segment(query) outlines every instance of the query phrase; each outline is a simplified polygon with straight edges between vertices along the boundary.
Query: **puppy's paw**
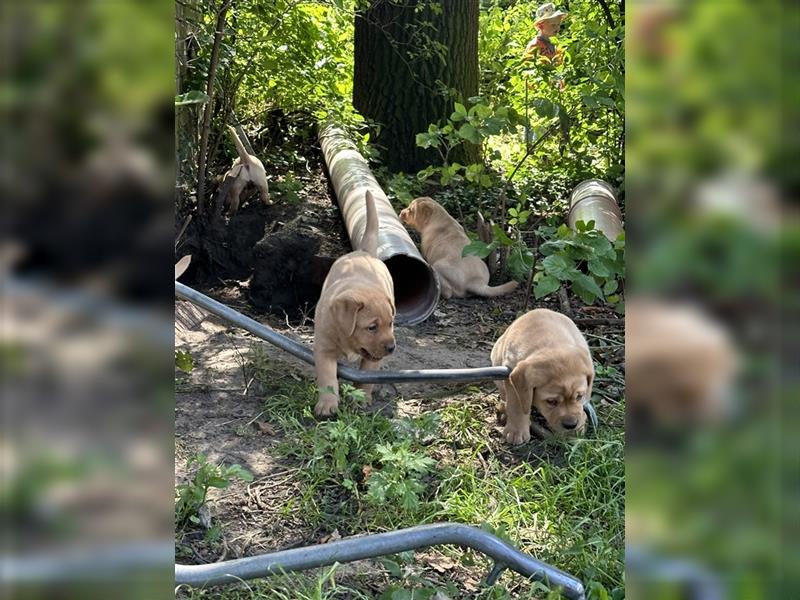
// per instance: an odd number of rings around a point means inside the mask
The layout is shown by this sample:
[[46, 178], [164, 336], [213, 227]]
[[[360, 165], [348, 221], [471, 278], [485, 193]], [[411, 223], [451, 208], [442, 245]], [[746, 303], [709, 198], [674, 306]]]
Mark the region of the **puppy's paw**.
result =
[[325, 394], [327, 395], [321, 395], [314, 409], [315, 416], [321, 418], [334, 416], [338, 409], [338, 397], [334, 395]]
[[528, 442], [531, 438], [529, 427], [522, 428], [514, 427], [507, 425], [504, 429], [504, 435], [506, 440], [509, 444], [516, 445], [522, 444]]

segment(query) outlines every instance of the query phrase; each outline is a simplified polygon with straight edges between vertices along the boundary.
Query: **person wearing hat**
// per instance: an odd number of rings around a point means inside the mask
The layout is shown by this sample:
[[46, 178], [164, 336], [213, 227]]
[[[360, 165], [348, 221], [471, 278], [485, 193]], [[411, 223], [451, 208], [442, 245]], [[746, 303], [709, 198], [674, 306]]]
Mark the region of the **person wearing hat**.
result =
[[525, 50], [523, 56], [523, 60], [533, 60], [537, 52], [548, 60], [551, 64], [555, 64], [559, 63], [561, 58], [560, 53], [556, 48], [550, 38], [558, 34], [562, 22], [566, 17], [568, 13], [557, 9], [553, 3], [545, 3], [538, 8], [536, 12], [536, 19], [534, 24], [537, 29], [538, 35], [534, 39], [530, 41]]

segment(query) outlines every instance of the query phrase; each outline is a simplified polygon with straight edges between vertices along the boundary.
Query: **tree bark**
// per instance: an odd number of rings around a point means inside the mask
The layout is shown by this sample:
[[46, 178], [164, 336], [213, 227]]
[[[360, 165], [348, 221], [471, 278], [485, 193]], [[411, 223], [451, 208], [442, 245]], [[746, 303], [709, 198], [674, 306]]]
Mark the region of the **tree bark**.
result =
[[[383, 150], [384, 163], [393, 171], [415, 171], [441, 160], [436, 152], [418, 148], [415, 141], [416, 133], [425, 132], [431, 123], [443, 122], [452, 112], [455, 100], [467, 104], [467, 99], [478, 94], [478, 28], [479, 0], [451, 0], [435, 2], [428, 0], [372, 0], [368, 8], [356, 14], [353, 106], [364, 116], [381, 124], [380, 131], [374, 140]], [[480, 161], [480, 148], [469, 144], [450, 157], [451, 162], [471, 163]], [[432, 4], [442, 7], [439, 14], [431, 8]], [[451, 90], [446, 94], [441, 93], [443, 89]]]

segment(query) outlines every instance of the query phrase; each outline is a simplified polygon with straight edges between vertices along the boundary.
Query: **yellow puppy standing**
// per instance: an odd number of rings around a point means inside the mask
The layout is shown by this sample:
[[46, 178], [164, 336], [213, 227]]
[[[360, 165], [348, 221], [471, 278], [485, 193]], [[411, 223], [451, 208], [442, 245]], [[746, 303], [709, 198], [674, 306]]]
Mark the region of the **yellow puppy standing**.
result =
[[402, 222], [419, 231], [421, 238], [421, 250], [424, 258], [432, 267], [439, 277], [442, 298], [464, 297], [469, 293], [486, 297], [498, 296], [509, 293], [519, 286], [515, 280], [499, 286], [489, 286], [489, 270], [484, 261], [475, 256], [462, 257], [463, 248], [471, 242], [461, 225], [447, 213], [442, 206], [429, 197], [416, 198], [399, 216]]
[[[393, 282], [386, 266], [377, 257], [379, 223], [373, 195], [366, 191], [366, 228], [358, 250], [347, 254], [336, 260], [326, 278], [315, 312], [314, 344], [313, 348], [319, 397], [315, 410], [316, 415], [322, 417], [336, 413], [339, 401], [337, 371], [337, 359], [344, 358], [351, 361], [360, 360], [360, 369], [378, 370], [380, 360], [395, 350], [395, 340], [393, 330], [395, 313]], [[363, 385], [367, 400], [371, 403], [372, 385]]]
[[572, 435], [583, 432], [586, 424], [586, 417], [583, 408], [591, 396], [594, 370], [588, 344], [573, 322], [566, 316], [547, 309], [537, 309], [527, 313], [513, 322], [495, 344], [490, 356], [493, 366], [506, 366], [512, 369], [509, 381], [496, 381], [501, 400], [505, 403], [507, 419], [504, 432], [505, 440], [512, 444], [520, 444], [530, 440], [531, 408], [535, 407], [547, 422], [548, 430], [533, 422], [534, 430], [544, 438], [553, 434]]

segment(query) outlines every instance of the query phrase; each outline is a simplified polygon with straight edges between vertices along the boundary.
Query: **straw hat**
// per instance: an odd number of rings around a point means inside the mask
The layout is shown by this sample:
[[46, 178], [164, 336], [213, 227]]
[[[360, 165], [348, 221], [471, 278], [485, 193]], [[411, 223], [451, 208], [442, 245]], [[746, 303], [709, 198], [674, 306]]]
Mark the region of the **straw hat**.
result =
[[552, 21], [556, 21], [560, 24], [566, 17], [568, 13], [560, 10], [556, 10], [554, 3], [545, 3], [538, 8], [536, 12], [536, 19], [534, 24], [538, 24], [542, 22]]

